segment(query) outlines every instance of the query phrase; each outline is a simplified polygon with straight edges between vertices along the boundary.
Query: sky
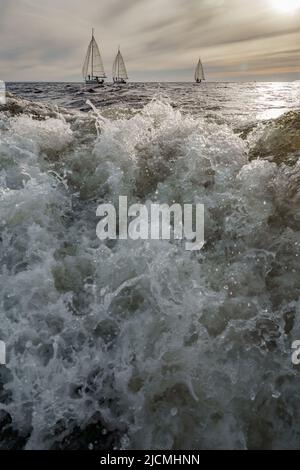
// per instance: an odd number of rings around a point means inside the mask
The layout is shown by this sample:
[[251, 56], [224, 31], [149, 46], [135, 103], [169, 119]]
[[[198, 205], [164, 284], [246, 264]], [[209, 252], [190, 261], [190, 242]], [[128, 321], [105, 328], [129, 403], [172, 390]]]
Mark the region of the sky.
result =
[[95, 36], [100, 48], [107, 76], [111, 77], [112, 62], [120, 44], [131, 81], [192, 81], [197, 60], [201, 57], [208, 80], [215, 81], [280, 81], [300, 79], [300, 0], [101, 0], [0, 0], [0, 79], [7, 81], [80, 81], [82, 66], [91, 34], [91, 28], [95, 27]]

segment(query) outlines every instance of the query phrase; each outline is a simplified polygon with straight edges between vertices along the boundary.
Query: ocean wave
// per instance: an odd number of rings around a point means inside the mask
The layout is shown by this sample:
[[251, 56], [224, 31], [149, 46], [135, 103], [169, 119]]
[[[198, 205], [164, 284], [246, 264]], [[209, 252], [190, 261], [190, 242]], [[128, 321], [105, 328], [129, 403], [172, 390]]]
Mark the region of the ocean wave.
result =
[[265, 158], [275, 162], [278, 164], [283, 163], [291, 165], [295, 164], [298, 160], [300, 155], [300, 111], [291, 111], [276, 119], [264, 122], [255, 128], [249, 139], [251, 143], [250, 159]]
[[[292, 132], [294, 120], [288, 116], [243, 138], [227, 125], [181, 112], [165, 100], [155, 100], [131, 115], [115, 115], [113, 119], [94, 109], [84, 113], [10, 97], [0, 114], [1, 260], [0, 298], [2, 317], [0, 336], [7, 344], [8, 364], [0, 368], [0, 399], [6, 425], [15, 436], [14, 446], [35, 449], [76, 447], [165, 449], [244, 448], [297, 448], [299, 441], [299, 373], [290, 361], [291, 338], [300, 336], [299, 309], [300, 280], [299, 235], [300, 162], [286, 165], [284, 159], [270, 161], [262, 159], [266, 154], [262, 142], [269, 148], [269, 134]], [[96, 236], [96, 208], [103, 201], [116, 202], [120, 194], [128, 196], [130, 202], [203, 203], [206, 208], [206, 246], [199, 254], [190, 254], [179, 244], [163, 241], [123, 241], [101, 244]], [[294, 153], [296, 139], [283, 154]]]

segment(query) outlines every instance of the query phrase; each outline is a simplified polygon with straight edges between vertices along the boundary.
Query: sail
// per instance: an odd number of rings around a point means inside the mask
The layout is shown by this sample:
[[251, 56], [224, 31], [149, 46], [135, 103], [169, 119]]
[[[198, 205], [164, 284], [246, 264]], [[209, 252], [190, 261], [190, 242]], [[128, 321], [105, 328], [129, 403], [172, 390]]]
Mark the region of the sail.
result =
[[99, 48], [95, 39], [93, 35], [87, 50], [87, 52], [85, 60], [82, 71], [85, 80], [89, 75], [92, 79], [94, 77], [104, 78], [106, 77], [102, 60], [100, 53]]
[[121, 50], [119, 50], [113, 65], [113, 79], [115, 80], [124, 79], [122, 80], [127, 80], [128, 78], [128, 76], [124, 60], [120, 51]]
[[201, 80], [205, 80], [205, 78], [203, 66], [201, 61], [200, 58], [196, 68], [195, 75], [195, 80], [197, 81]]
[[88, 47], [87, 53], [86, 56], [83, 67], [82, 72], [84, 80], [88, 75], [88, 71], [89, 69], [90, 59], [91, 51], [92, 41], [91, 41]]

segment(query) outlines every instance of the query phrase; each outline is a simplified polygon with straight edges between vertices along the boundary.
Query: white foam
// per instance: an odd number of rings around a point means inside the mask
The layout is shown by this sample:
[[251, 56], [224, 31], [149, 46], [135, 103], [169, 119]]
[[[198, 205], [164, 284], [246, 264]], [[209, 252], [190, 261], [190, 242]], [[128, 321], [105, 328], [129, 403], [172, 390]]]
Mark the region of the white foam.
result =
[[[39, 122], [25, 115], [6, 120], [0, 141], [1, 181], [1, 333], [8, 349], [8, 366], [14, 378], [5, 387], [12, 392], [12, 402], [4, 405], [20, 430], [32, 429], [27, 449], [49, 448], [56, 439], [54, 430], [57, 423], [83, 425], [98, 410], [109, 428], [126, 432], [125, 448], [242, 448], [267, 444], [274, 446], [296, 445], [298, 424], [294, 411], [298, 405], [298, 379], [287, 356], [287, 340], [284, 334], [284, 311], [299, 313], [299, 240], [297, 228], [299, 166], [290, 169], [267, 162], [248, 162], [246, 144], [230, 128], [181, 114], [165, 102], [154, 102], [130, 119], [101, 120], [100, 134], [89, 139], [78, 131], [76, 118], [71, 124], [57, 118]], [[131, 200], [192, 203], [203, 202], [206, 206], [207, 247], [198, 255], [187, 254], [182, 246], [166, 242], [122, 242], [105, 246], [97, 240], [95, 210], [99, 202], [116, 200], [120, 194], [129, 196]], [[289, 219], [284, 219], [286, 191], [292, 191]], [[92, 129], [95, 117], [92, 112], [88, 118]], [[292, 333], [300, 333], [298, 319]]]

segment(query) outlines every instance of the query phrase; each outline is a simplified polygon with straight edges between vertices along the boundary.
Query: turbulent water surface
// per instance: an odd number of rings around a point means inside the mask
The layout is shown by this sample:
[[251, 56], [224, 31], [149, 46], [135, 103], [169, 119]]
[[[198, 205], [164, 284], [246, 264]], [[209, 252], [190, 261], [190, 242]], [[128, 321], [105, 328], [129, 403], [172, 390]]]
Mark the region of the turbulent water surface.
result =
[[[10, 84], [7, 105], [0, 107], [0, 337], [7, 345], [7, 366], [0, 366], [0, 448], [53, 449], [61, 448], [184, 449], [209, 449], [298, 448], [300, 436], [300, 369], [292, 364], [292, 342], [300, 339], [300, 82], [268, 84], [134, 84], [90, 90], [78, 84]], [[130, 202], [205, 203], [205, 248], [195, 253], [186, 252], [184, 244], [164, 241], [121, 241], [102, 243], [96, 238], [96, 207], [105, 200], [117, 203], [119, 195], [128, 196]]]

